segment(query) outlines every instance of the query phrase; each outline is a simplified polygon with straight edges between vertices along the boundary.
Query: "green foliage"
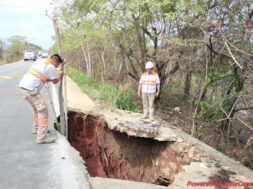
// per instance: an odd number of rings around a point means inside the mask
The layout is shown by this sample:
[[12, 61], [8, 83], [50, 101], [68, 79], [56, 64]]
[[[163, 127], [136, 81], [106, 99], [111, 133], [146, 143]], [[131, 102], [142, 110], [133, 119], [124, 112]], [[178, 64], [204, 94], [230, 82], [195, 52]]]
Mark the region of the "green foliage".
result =
[[68, 68], [67, 66], [67, 72], [75, 82], [81, 85], [84, 85], [90, 87], [94, 84], [96, 83], [86, 75], [82, 73], [75, 70], [69, 66]]
[[213, 72], [211, 78], [213, 79], [211, 80], [216, 80], [220, 78], [221, 77], [221, 73], [217, 72]]
[[6, 50], [6, 55], [10, 57], [19, 57], [23, 55], [23, 52], [25, 48], [24, 41], [25, 43], [25, 37], [23, 36], [13, 36], [9, 38], [8, 37], [8, 42], [9, 44], [7, 49]]
[[61, 131], [61, 124], [57, 122], [56, 125], [57, 130], [60, 131]]
[[2, 59], [4, 51], [4, 41], [0, 40], [0, 61]]
[[0, 60], [0, 65], [2, 65], [6, 64], [6, 62], [2, 60]]
[[99, 85], [97, 89], [99, 96], [98, 94], [98, 98], [100, 101], [109, 102], [113, 102], [111, 103], [115, 104], [115, 100], [117, 99], [117, 94], [118, 92], [116, 87], [115, 86], [107, 85]]
[[222, 117], [222, 111], [220, 109], [219, 105], [213, 104], [212, 105], [204, 101], [203, 101], [201, 102], [200, 103], [200, 109], [199, 113], [193, 114], [193, 118], [197, 118], [205, 121], [211, 123], [216, 121]]
[[0, 40], [0, 64], [2, 64], [16, 61], [20, 59], [23, 55], [23, 53], [25, 46], [24, 44], [25, 38], [24, 36], [11, 36], [11, 37], [6, 40], [8, 41], [4, 41]]
[[117, 107], [120, 109], [136, 112], [139, 112], [140, 110], [140, 106], [135, 103], [134, 100], [134, 99], [138, 98], [136, 96], [136, 94], [132, 89], [129, 89], [125, 90], [120, 90], [118, 93], [118, 95], [116, 103]]
[[94, 99], [100, 101], [100, 103], [121, 109], [135, 112], [139, 112], [140, 111], [140, 107], [134, 102], [134, 99], [136, 99], [136, 95], [132, 89], [124, 88], [117, 88], [116, 86], [105, 84], [101, 84], [97, 81], [88, 77], [88, 76], [84, 74], [69, 66], [67, 68], [67, 73], [76, 83], [80, 85], [82, 90]]
[[41, 50], [41, 47], [32, 43], [28, 43], [27, 46], [24, 45], [26, 38], [25, 36], [14, 35], [16, 36], [11, 36], [11, 37], [7, 39], [7, 42], [0, 40], [0, 64], [2, 64], [12, 62], [19, 60], [23, 58], [23, 53], [25, 49], [25, 48], [29, 49], [38, 50], [36, 51]]
[[32, 43], [28, 43], [26, 47], [26, 49], [32, 49], [36, 51], [39, 51], [43, 49], [41, 47], [37, 45]]
[[194, 135], [198, 138], [199, 138], [203, 135], [200, 131], [196, 130], [195, 129]]
[[[194, 0], [195, 1], [183, 0], [119, 0], [115, 1], [101, 0], [76, 0], [68, 1], [64, 4], [60, 4], [55, 14], [61, 25], [61, 35], [63, 50], [67, 57], [79, 56], [71, 59], [74, 64], [84, 68], [83, 62], [87, 65], [88, 73], [92, 72], [93, 77], [117, 83], [130, 82], [128, 75], [135, 76], [143, 71], [144, 62], [153, 59], [162, 82], [169, 76], [170, 82], [169, 86], [162, 86], [161, 97], [158, 103], [159, 107], [168, 106], [172, 107], [179, 106], [190, 107], [200, 105], [198, 113], [193, 115], [195, 119], [200, 119], [208, 123], [213, 123], [224, 116], [219, 105], [224, 100], [222, 106], [225, 111], [229, 112], [236, 98], [240, 95], [253, 97], [252, 86], [247, 78], [247, 74], [252, 72], [251, 63], [251, 56], [253, 47], [250, 32], [249, 12], [252, 8], [252, 0], [246, 0], [241, 3], [236, 0], [224, 1]], [[103, 85], [84, 75], [75, 74], [74, 79], [81, 84], [83, 90], [99, 101], [123, 109], [134, 111], [135, 107], [139, 108], [133, 101], [135, 93], [117, 86], [109, 85]], [[238, 101], [237, 106], [247, 107], [252, 99], [248, 98], [245, 102]], [[184, 94], [186, 86], [190, 86], [190, 94], [187, 99]], [[188, 70], [191, 74], [190, 85], [186, 81]], [[175, 70], [174, 74], [170, 74], [177, 62], [180, 66]], [[226, 39], [231, 52], [223, 44]], [[234, 59], [245, 68], [239, 68]], [[201, 133], [195, 133], [196, 137], [202, 137]], [[54, 44], [52, 50], [57, 49]], [[226, 151], [226, 147], [221, 149]]]

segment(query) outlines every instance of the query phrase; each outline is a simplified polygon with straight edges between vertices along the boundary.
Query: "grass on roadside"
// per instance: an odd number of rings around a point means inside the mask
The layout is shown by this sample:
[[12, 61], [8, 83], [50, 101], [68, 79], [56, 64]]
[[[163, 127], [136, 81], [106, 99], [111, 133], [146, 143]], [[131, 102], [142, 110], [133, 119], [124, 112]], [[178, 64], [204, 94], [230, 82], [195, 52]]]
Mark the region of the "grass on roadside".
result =
[[6, 64], [6, 62], [1, 60], [0, 61], [0, 66]]
[[136, 95], [133, 89], [132, 89], [126, 86], [128, 85], [122, 86], [116, 86], [107, 84], [103, 84], [101, 83], [97, 80], [90, 78], [85, 74], [75, 69], [70, 66], [67, 67], [67, 72], [68, 76], [72, 79], [81, 87], [82, 91], [89, 95], [92, 99], [97, 100], [101, 103], [100, 104], [106, 107], [112, 107], [135, 112], [139, 112], [140, 110], [140, 106], [135, 103], [133, 99], [136, 99]]

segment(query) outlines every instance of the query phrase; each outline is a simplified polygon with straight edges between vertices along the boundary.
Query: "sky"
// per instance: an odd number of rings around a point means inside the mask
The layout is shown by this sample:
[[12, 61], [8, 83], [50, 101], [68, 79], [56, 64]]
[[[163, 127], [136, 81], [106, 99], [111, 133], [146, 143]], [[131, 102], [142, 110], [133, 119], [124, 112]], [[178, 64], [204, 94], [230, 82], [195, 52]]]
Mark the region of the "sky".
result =
[[54, 36], [54, 31], [52, 21], [45, 15], [45, 11], [52, 12], [53, 7], [51, 2], [53, 0], [0, 0], [0, 40], [7, 40], [10, 36], [17, 35], [21, 35], [26, 37], [27, 42], [36, 44], [44, 49], [48, 50], [53, 44], [52, 36]]

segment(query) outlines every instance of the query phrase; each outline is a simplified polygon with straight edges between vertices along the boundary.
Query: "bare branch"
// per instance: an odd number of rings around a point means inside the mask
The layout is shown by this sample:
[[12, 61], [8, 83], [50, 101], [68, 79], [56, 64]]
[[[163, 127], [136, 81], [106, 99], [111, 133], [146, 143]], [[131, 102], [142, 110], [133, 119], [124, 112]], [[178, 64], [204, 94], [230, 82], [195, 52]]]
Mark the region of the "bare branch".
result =
[[235, 58], [230, 49], [227, 43], [224, 39], [225, 38], [223, 38], [225, 45], [229, 53], [234, 61], [240, 68], [240, 69], [244, 69], [243, 68], [238, 62]]
[[232, 53], [231, 50], [228, 45], [227, 40], [221, 29], [221, 27], [216, 25], [216, 26], [220, 32], [222, 38], [228, 51], [230, 55], [234, 61], [239, 67], [240, 69], [244, 69], [243, 68], [236, 59]]
[[236, 118], [237, 120], [241, 122], [241, 123], [252, 131], [253, 131], [253, 128], [248, 125], [243, 121], [239, 118]]

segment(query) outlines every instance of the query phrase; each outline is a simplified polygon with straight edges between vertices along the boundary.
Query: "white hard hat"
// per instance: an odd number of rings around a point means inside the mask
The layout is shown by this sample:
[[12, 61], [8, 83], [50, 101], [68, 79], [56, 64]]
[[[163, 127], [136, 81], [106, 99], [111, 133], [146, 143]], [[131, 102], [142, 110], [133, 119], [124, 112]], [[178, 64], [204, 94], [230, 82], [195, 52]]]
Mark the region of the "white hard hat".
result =
[[145, 69], [149, 69], [153, 68], [153, 63], [149, 61], [148, 61], [145, 66]]

